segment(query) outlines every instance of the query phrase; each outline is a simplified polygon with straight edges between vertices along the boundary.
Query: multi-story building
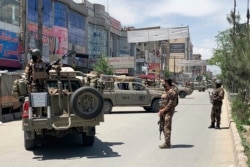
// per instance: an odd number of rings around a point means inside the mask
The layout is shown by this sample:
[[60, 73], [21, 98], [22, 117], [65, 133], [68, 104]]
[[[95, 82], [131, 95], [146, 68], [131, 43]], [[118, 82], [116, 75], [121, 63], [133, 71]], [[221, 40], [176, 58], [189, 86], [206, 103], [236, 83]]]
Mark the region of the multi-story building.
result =
[[[105, 56], [109, 59], [110, 64], [114, 66], [117, 74], [138, 75], [146, 68], [148, 72], [152, 72], [160, 75], [160, 72], [166, 69], [170, 71], [174, 76], [179, 77], [182, 73], [192, 71], [191, 67], [177, 66], [178, 62], [182, 60], [190, 60], [192, 53], [192, 46], [189, 34], [189, 27], [183, 27], [166, 28], [156, 27], [149, 27], [138, 29], [131, 27], [122, 27], [120, 21], [111, 16], [105, 10], [104, 5], [91, 3], [86, 0], [81, 3], [76, 3], [72, 0], [24, 0], [20, 1], [11, 0], [7, 1], [1, 1], [0, 8], [0, 68], [20, 68], [30, 60], [28, 50], [34, 48], [39, 48], [42, 52], [42, 57], [45, 62], [50, 62], [60, 57], [69, 50], [74, 50], [78, 53], [61, 61], [65, 64], [76, 66], [85, 72], [92, 69], [100, 56]], [[144, 34], [144, 38], [133, 42], [127, 42], [131, 32], [133, 32], [134, 37]]]
[[137, 48], [136, 65], [135, 63], [136, 74], [138, 75], [146, 68], [148, 72], [153, 72], [158, 76], [164, 75], [160, 72], [166, 70], [170, 71], [174, 78], [178, 79], [183, 78], [183, 73], [188, 71], [188, 67], [179, 66], [177, 65], [179, 61], [186, 60], [190, 60], [192, 53], [192, 45], [189, 33], [189, 27], [178, 27], [170, 28], [152, 27], [147, 28], [139, 29], [133, 29], [128, 32], [128, 41], [131, 43], [135, 43]]
[[21, 67], [21, 60], [19, 55], [22, 53], [22, 49], [20, 45], [20, 37], [19, 20], [20, 10], [19, 6], [20, 6], [19, 2], [15, 0], [11, 0], [5, 1], [1, 0], [3, 1], [0, 1], [0, 69], [20, 69]]
[[[101, 56], [105, 56], [111, 59], [112, 65], [117, 65], [112, 59], [122, 56], [122, 61], [126, 60], [124, 57], [130, 57], [134, 53], [126, 41], [126, 34], [121, 29], [121, 23], [106, 12], [104, 5], [96, 4], [92, 4], [86, 0], [84, 3], [76, 3], [71, 0], [26, 0], [18, 1], [11, 0], [7, 1], [1, 1], [0, 6], [0, 38], [1, 42], [0, 49], [0, 68], [23, 68], [21, 67], [31, 59], [28, 53], [29, 49], [38, 48], [42, 51], [42, 57], [45, 62], [50, 62], [58, 58], [64, 54], [69, 50], [74, 50], [78, 53], [75, 56], [69, 57], [63, 60], [63, 64], [68, 64], [72, 66], [77, 66], [83, 70], [87, 70], [92, 68], [96, 61]], [[131, 66], [131, 60], [129, 58], [130, 68], [126, 66], [118, 66], [122, 69], [126, 68], [126, 70], [119, 70], [122, 71], [127, 71], [126, 74], [131, 73], [131, 69], [135, 68]]]
[[[205, 63], [202, 64], [193, 66], [192, 69], [192, 71], [193, 75], [197, 77], [198, 76], [205, 75], [206, 73], [206, 65], [203, 64]], [[200, 54], [193, 54], [192, 60], [203, 60], [201, 59], [202, 55]]]

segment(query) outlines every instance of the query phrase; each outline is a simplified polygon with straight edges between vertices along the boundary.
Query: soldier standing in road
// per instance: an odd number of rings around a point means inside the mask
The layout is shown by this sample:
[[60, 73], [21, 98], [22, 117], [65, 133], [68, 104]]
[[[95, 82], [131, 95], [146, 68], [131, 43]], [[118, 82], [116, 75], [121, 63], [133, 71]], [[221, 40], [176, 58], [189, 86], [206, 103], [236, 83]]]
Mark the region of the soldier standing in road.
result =
[[[213, 91], [211, 96], [210, 96], [212, 104], [211, 117], [211, 125], [207, 128], [213, 128], [220, 129], [221, 113], [222, 101], [224, 98], [224, 90], [221, 86], [222, 84], [220, 80], [216, 80], [215, 84], [215, 88], [214, 91]], [[216, 127], [215, 125], [216, 122]]]
[[172, 118], [175, 111], [175, 106], [177, 105], [177, 101], [178, 95], [174, 89], [173, 90], [172, 80], [170, 79], [166, 79], [165, 81], [164, 79], [163, 87], [165, 88], [166, 94], [165, 98], [166, 102], [166, 106], [159, 110], [158, 115], [164, 119], [164, 130], [165, 142], [158, 147], [161, 149], [170, 148], [171, 146], [171, 136]]

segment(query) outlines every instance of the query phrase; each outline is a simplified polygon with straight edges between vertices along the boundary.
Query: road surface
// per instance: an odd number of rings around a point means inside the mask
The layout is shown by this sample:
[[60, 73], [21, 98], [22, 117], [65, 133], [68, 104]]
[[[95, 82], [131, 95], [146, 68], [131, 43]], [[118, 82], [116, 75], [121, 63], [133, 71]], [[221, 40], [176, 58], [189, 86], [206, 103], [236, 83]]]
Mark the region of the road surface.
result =
[[234, 167], [235, 165], [232, 140], [229, 125], [228, 115], [225, 111], [222, 114], [222, 119], [221, 130], [209, 129], [211, 104], [210, 104], [207, 91], [203, 92], [194, 91], [192, 95], [188, 96], [184, 99], [180, 99], [178, 107], [176, 109], [178, 112], [173, 116], [172, 135], [172, 149], [159, 149], [157, 146], [163, 142], [163, 133], [160, 141], [157, 122], [159, 116], [155, 113], [147, 113], [140, 107], [114, 107], [112, 114], [105, 114], [105, 122], [96, 127], [97, 134], [96, 135], [94, 147], [81, 147], [81, 135], [71, 135], [61, 139], [47, 138], [43, 147], [32, 151], [25, 151], [23, 144], [23, 133], [21, 127], [21, 121], [15, 121], [4, 123], [0, 125], [0, 167], [18, 167], [22, 166], [29, 167], [46, 167], [50, 166], [57, 167], [80, 167], [84, 166], [89, 167], [95, 167], [99, 166], [104, 167], [162, 167], [166, 166], [173, 167]]

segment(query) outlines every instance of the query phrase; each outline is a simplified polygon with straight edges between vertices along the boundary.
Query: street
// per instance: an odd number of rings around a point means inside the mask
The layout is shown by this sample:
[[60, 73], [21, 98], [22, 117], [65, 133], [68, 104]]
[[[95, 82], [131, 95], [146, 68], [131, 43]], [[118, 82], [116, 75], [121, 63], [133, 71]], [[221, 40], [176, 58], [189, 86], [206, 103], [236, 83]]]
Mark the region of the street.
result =
[[208, 91], [203, 92], [194, 91], [192, 95], [180, 100], [173, 118], [172, 133], [172, 149], [159, 149], [158, 145], [164, 142], [163, 133], [159, 139], [158, 117], [157, 113], [147, 113], [140, 107], [114, 107], [112, 114], [105, 114], [105, 122], [96, 127], [96, 137], [94, 147], [81, 147], [81, 135], [71, 135], [61, 139], [56, 139], [49, 137], [46, 137], [44, 147], [31, 151], [25, 151], [23, 144], [23, 133], [21, 125], [21, 121], [15, 121], [4, 123], [0, 125], [0, 166], [5, 167], [18, 167], [22, 166], [29, 167], [46, 167], [52, 165], [56, 167], [72, 166], [73, 167], [83, 166], [92, 167], [100, 166], [105, 167], [153, 167], [151, 166], [160, 167], [166, 166], [173, 167], [234, 167], [235, 165], [232, 140], [229, 125], [228, 115], [226, 111], [222, 112], [221, 130], [209, 129], [211, 104], [209, 100]]

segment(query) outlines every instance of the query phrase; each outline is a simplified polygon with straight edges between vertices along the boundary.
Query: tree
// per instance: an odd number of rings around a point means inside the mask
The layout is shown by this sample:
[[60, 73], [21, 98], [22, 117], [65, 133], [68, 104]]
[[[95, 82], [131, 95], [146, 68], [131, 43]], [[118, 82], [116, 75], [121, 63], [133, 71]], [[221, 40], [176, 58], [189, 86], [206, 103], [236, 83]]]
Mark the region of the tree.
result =
[[235, 9], [230, 14], [227, 19], [230, 24], [233, 24], [232, 28], [219, 33], [216, 37], [217, 43], [217, 47], [218, 48], [214, 49], [213, 56], [209, 61], [209, 64], [217, 65], [221, 68], [223, 81], [223, 85], [231, 92], [234, 92], [240, 90], [245, 89], [249, 87], [250, 79], [250, 50], [248, 28], [245, 24], [240, 24], [240, 16], [235, 14]]
[[165, 79], [170, 77], [170, 71], [169, 70], [165, 70], [163, 72], [164, 76], [164, 80]]
[[108, 58], [102, 55], [100, 56], [102, 57], [98, 58], [97, 62], [94, 66], [94, 71], [96, 71], [103, 74], [108, 75], [112, 75], [114, 74], [114, 70], [113, 66], [109, 64], [108, 59]]

